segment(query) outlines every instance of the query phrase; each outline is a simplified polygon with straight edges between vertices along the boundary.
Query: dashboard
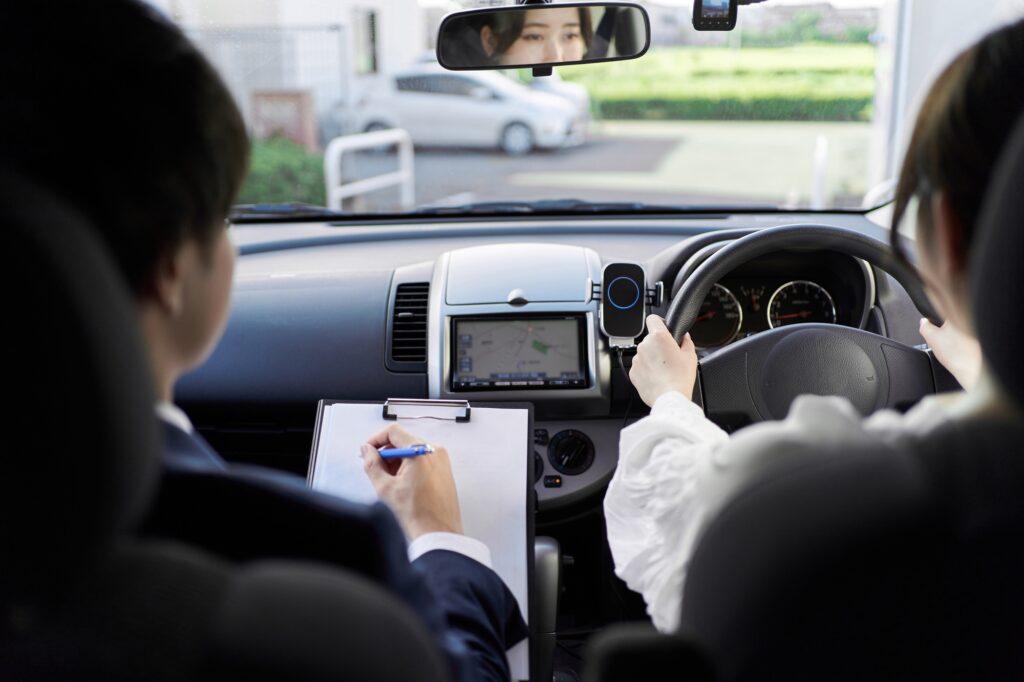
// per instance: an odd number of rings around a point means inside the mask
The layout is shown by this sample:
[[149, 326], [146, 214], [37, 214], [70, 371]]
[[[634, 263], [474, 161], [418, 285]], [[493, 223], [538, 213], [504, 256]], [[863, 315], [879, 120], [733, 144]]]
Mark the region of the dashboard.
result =
[[[602, 497], [617, 465], [620, 431], [649, 412], [627, 378], [633, 353], [615, 351], [601, 331], [599, 285], [605, 264], [628, 262], [643, 266], [651, 312], [665, 316], [671, 299], [703, 257], [741, 237], [773, 226], [814, 223], [835, 225], [884, 242], [888, 233], [861, 214], [748, 214], [681, 217], [444, 219], [339, 223], [240, 225], [231, 228], [239, 251], [229, 321], [221, 341], [206, 364], [178, 381], [175, 399], [206, 439], [227, 459], [307, 474], [319, 400], [383, 401], [392, 398], [527, 402], [533, 405], [532, 462], [535, 534], [556, 540], [562, 557], [557, 614], [558, 641], [565, 642], [616, 621], [646, 619], [644, 602], [615, 576], [604, 524]], [[720, 354], [753, 342], [772, 325], [769, 309], [776, 298], [776, 318], [785, 323], [795, 314], [835, 316], [834, 324], [855, 325], [910, 345], [923, 343], [917, 330], [920, 315], [901, 286], [885, 272], [842, 253], [823, 251], [770, 252], [742, 263], [715, 279], [736, 301], [742, 319], [699, 350], [708, 369]], [[811, 288], [784, 288], [789, 282], [812, 282], [825, 290], [832, 304], [826, 307]], [[723, 304], [733, 300], [720, 291], [703, 314]], [[560, 663], [571, 668], [577, 661], [569, 652]], [[705, 380], [697, 402], [715, 386]]]
[[[626, 377], [632, 353], [617, 354], [601, 332], [598, 289], [604, 265], [614, 262], [638, 262], [647, 274], [649, 311], [663, 315], [692, 261], [760, 227], [799, 222], [826, 222], [884, 239], [887, 233], [861, 215], [804, 216], [771, 214], [667, 220], [522, 220], [499, 223], [455, 221], [418, 225], [257, 225], [236, 227], [240, 254], [229, 326], [211, 360], [178, 383], [178, 399], [201, 431], [226, 457], [306, 473], [318, 400], [375, 400], [413, 398], [531, 402], [534, 407], [534, 477], [538, 511], [551, 519], [597, 507], [617, 461], [618, 433], [647, 410]], [[859, 327], [919, 344], [912, 303], [894, 280], [859, 259], [829, 251], [774, 252], [749, 261], [721, 278], [705, 300], [692, 333], [703, 356], [779, 325], [810, 321]]]

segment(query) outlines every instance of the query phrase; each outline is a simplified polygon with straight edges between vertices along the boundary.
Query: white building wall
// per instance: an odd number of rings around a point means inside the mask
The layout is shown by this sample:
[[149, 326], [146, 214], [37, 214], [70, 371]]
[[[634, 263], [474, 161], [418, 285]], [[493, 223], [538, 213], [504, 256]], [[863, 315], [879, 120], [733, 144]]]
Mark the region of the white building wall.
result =
[[161, 4], [166, 5], [171, 15], [184, 23], [214, 26], [272, 26], [278, 22], [279, 0], [156, 0]]
[[894, 142], [889, 159], [888, 169], [891, 176], [899, 167], [906, 149], [920, 105], [938, 74], [961, 51], [999, 25], [1024, 17], [1024, 0], [901, 0], [901, 15], [903, 38], [898, 64], [895, 112], [892, 135]]
[[[351, 107], [385, 75], [411, 65], [428, 47], [425, 13], [417, 0], [147, 0], [153, 5], [179, 22], [200, 45], [221, 72], [239, 103], [245, 115], [249, 116], [251, 91], [272, 89], [303, 89], [311, 91], [322, 130], [327, 138], [344, 131]], [[376, 12], [377, 74], [357, 74], [354, 34], [356, 23], [368, 11]]]

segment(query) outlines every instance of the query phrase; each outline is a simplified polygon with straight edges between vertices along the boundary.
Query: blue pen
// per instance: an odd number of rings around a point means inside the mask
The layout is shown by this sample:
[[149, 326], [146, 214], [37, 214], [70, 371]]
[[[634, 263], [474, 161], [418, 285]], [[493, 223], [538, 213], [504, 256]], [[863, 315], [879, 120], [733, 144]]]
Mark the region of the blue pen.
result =
[[397, 448], [383, 449], [379, 451], [380, 456], [384, 459], [403, 458], [420, 456], [428, 454], [434, 451], [433, 447], [427, 444], [419, 444], [404, 448]]

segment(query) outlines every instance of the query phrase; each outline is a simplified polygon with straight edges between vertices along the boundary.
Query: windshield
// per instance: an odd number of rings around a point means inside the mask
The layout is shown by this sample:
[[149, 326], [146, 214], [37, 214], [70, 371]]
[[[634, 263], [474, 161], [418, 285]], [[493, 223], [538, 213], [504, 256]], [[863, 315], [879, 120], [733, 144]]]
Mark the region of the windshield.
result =
[[529, 70], [450, 72], [438, 67], [434, 55], [437, 30], [445, 13], [481, 4], [409, 0], [259, 0], [151, 0], [182, 26], [218, 69], [239, 103], [253, 136], [252, 169], [238, 200], [241, 204], [301, 203], [360, 213], [391, 212], [492, 202], [530, 202], [566, 199], [707, 207], [761, 206], [783, 209], [859, 208], [885, 195], [874, 191], [892, 176], [889, 150], [893, 71], [898, 45], [896, 0], [775, 1], [742, 7], [735, 32], [698, 32], [691, 27], [691, 2], [641, 3], [650, 15], [652, 38], [649, 52], [637, 60], [554, 68], [554, 76], [534, 78]]

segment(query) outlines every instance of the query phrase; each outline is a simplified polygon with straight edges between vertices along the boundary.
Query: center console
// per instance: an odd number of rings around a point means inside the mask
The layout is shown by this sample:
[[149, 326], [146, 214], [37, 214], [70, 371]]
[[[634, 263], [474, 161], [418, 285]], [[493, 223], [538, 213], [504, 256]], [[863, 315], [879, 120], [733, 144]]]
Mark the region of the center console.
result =
[[558, 415], [607, 416], [610, 404], [609, 385], [611, 362], [603, 348], [597, 321], [598, 305], [591, 288], [600, 278], [602, 266], [598, 253], [582, 247], [551, 244], [508, 244], [461, 249], [443, 254], [435, 264], [430, 290], [428, 323], [427, 364], [429, 397], [439, 399], [510, 400], [534, 402], [541, 415], [556, 406]]
[[599, 304], [606, 295], [618, 310], [638, 297], [642, 307], [654, 294], [647, 291], [641, 266], [631, 265], [617, 276], [620, 284], [627, 274], [637, 290], [623, 292], [601, 285], [608, 272], [595, 250], [559, 244], [502, 244], [467, 248], [446, 252], [434, 263], [429, 290], [427, 325], [427, 375], [429, 398], [533, 403], [535, 414], [533, 470], [539, 508], [550, 509], [572, 504], [598, 492], [609, 480], [617, 463], [619, 433], [623, 425], [622, 404], [613, 407], [612, 386], [625, 384], [612, 348], [624, 339], [606, 335], [618, 328]]

